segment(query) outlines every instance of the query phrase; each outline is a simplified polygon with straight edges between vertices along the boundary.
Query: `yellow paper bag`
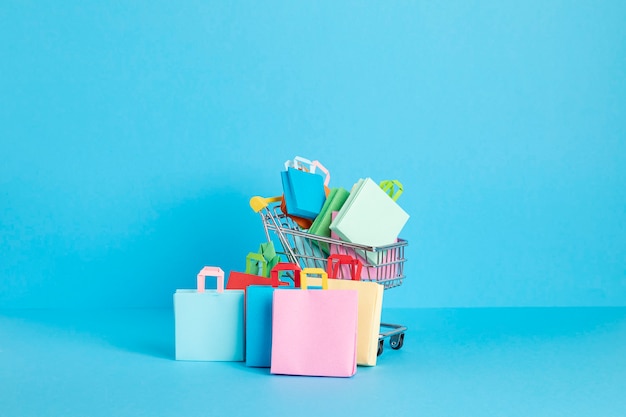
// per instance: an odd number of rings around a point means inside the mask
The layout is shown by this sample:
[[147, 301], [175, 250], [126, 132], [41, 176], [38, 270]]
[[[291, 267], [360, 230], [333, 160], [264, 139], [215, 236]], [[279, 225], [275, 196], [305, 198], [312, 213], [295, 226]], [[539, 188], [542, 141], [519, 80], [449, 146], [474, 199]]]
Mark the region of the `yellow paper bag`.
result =
[[[328, 289], [332, 290], [345, 289], [358, 291], [358, 312], [357, 335], [357, 365], [376, 366], [378, 347], [384, 285], [373, 282], [364, 282], [355, 280], [337, 279], [328, 279]], [[321, 286], [322, 282], [321, 278], [309, 278], [308, 286]]]

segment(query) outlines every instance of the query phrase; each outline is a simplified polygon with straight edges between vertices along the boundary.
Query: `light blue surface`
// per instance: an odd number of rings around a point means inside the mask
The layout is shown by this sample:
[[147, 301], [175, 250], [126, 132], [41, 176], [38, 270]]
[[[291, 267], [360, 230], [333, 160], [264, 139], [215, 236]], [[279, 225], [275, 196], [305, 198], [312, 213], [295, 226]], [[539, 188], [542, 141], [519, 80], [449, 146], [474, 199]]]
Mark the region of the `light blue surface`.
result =
[[245, 256], [264, 239], [259, 217], [247, 207], [251, 195], [280, 195], [283, 162], [298, 155], [320, 160], [331, 172], [330, 187], [350, 187], [358, 178], [399, 179], [406, 189], [399, 203], [412, 216], [401, 235], [408, 241], [405, 285], [385, 297], [389, 307], [626, 305], [626, 82], [626, 1], [525, 0], [368, 2], [304, 1], [200, 1], [60, 2], [2, 0], [0, 12], [0, 307], [168, 307], [175, 288], [183, 288], [203, 265], [219, 265], [226, 271], [245, 269]]
[[403, 348], [395, 352], [387, 345], [376, 367], [360, 367], [353, 378], [313, 378], [270, 375], [268, 368], [249, 368], [242, 362], [186, 362], [174, 360], [173, 310], [110, 310], [92, 311], [0, 310], [0, 415], [7, 417], [63, 416], [68, 417], [104, 417], [242, 415], [276, 416], [293, 415], [296, 408], [298, 416], [342, 415], [377, 416], [430, 416], [586, 417], [590, 416], [623, 417], [626, 406], [623, 388], [626, 384], [626, 309], [565, 308], [561, 309], [525, 309], [383, 310], [383, 318], [388, 322], [405, 324], [409, 327]]

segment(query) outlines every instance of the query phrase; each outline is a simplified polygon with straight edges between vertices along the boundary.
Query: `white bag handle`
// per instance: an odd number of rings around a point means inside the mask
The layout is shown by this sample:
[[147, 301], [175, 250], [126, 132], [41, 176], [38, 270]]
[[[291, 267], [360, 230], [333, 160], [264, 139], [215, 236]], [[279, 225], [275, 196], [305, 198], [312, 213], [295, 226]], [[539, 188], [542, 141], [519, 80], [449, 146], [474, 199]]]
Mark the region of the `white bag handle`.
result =
[[297, 169], [299, 169], [303, 167], [308, 169], [308, 172], [315, 173], [315, 166], [313, 166], [313, 162], [306, 158], [298, 156], [297, 156], [292, 160], [287, 160], [285, 163], [285, 169], [288, 169], [290, 167]]
[[290, 166], [295, 169], [299, 169], [302, 167], [306, 169], [308, 165], [308, 172], [315, 174], [317, 167], [325, 174], [324, 186], [328, 187], [330, 180], [330, 174], [328, 170], [317, 160], [311, 161], [303, 157], [297, 156], [292, 160], [287, 160], [285, 163], [285, 167], [286, 171]]
[[[320, 169], [325, 175], [325, 179], [324, 184], [327, 188], [328, 187], [330, 180], [330, 174], [328, 170], [317, 160], [316, 160], [311, 163], [311, 167], [315, 167], [320, 168]], [[315, 172], [315, 169], [313, 168], [311, 172]]]

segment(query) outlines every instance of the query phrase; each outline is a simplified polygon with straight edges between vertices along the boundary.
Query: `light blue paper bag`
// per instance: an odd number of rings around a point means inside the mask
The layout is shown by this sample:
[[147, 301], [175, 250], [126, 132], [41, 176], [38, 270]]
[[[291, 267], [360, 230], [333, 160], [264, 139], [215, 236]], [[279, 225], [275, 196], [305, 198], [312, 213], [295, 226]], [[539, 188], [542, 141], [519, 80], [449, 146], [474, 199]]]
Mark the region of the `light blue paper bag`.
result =
[[[197, 289], [188, 289], [176, 290], [174, 297], [175, 335], [175, 360], [206, 361], [244, 361], [244, 290], [224, 290], [224, 273], [222, 269], [217, 267], [204, 267], [197, 276]], [[205, 276], [217, 277], [217, 290], [205, 290]]]

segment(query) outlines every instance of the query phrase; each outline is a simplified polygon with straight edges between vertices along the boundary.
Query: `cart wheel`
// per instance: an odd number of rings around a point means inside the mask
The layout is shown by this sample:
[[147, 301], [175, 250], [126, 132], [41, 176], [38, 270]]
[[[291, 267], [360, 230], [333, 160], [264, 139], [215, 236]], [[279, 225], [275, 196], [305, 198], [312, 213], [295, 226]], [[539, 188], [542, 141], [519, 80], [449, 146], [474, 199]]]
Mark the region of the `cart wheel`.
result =
[[395, 335], [390, 338], [390, 345], [392, 349], [397, 350], [401, 348], [402, 348], [405, 334], [401, 333], [402, 334]]
[[384, 345], [384, 339], [380, 339], [382, 340], [379, 340], [378, 347], [377, 356], [379, 356], [383, 353]]

